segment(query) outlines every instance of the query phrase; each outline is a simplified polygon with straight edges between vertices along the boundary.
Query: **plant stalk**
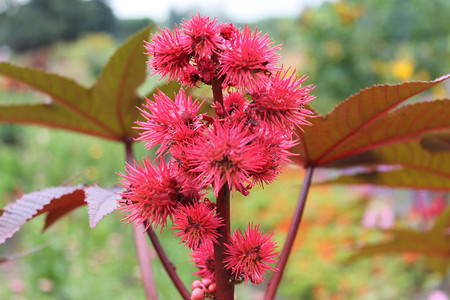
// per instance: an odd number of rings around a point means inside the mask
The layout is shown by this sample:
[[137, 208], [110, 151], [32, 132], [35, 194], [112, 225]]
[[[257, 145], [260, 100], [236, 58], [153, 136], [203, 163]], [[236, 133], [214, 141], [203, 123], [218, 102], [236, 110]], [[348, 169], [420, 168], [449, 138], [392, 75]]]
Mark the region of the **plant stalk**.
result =
[[[221, 80], [217, 78], [213, 78], [211, 82], [212, 82], [212, 86], [213, 98], [215, 103], [220, 105], [221, 110], [223, 110], [223, 99], [222, 84]], [[217, 105], [216, 107], [216, 115], [217, 113]], [[220, 112], [223, 113], [223, 112], [224, 111]]]
[[148, 226], [148, 222], [144, 220], [144, 224], [147, 229], [146, 231], [151, 241], [156, 252], [162, 263], [164, 268], [183, 299], [190, 300], [191, 297], [189, 292], [184, 285], [177, 273], [174, 265], [169, 260], [156, 235], [151, 226]]
[[218, 215], [224, 219], [224, 225], [218, 228], [219, 238], [217, 238], [218, 243], [214, 243], [214, 256], [215, 266], [216, 288], [216, 300], [234, 300], [234, 283], [230, 280], [231, 276], [231, 271], [225, 268], [225, 264], [223, 261], [225, 257], [224, 250], [227, 248], [224, 246], [230, 242], [230, 233], [231, 229], [230, 222], [230, 191], [227, 183], [221, 188], [217, 197], [217, 206], [216, 210]]
[[[138, 261], [142, 278], [142, 282], [147, 300], [157, 300], [158, 298], [156, 285], [154, 279], [153, 272], [151, 267], [151, 263], [152, 259], [150, 249], [144, 238], [142, 233], [144, 228], [142, 226], [135, 226], [133, 231]], [[134, 158], [131, 139], [124, 142], [125, 146], [125, 150], [126, 162], [129, 164], [133, 164]]]
[[298, 199], [297, 206], [294, 213], [290, 226], [286, 240], [278, 262], [277, 267], [278, 271], [274, 273], [268, 285], [267, 290], [265, 294], [264, 300], [273, 300], [275, 296], [283, 274], [296, 237], [302, 218], [306, 202], [307, 196], [311, 183], [314, 167], [310, 166], [307, 166], [304, 180]]
[[[225, 264], [223, 261], [225, 257], [225, 245], [230, 242], [231, 223], [230, 210], [230, 190], [228, 185], [226, 182], [220, 190], [217, 197], [216, 204], [217, 205], [216, 210], [218, 216], [222, 217], [224, 221], [224, 225], [218, 228], [219, 238], [217, 239], [218, 243], [214, 243], [215, 278], [216, 280], [216, 300], [234, 300], [234, 284], [231, 280], [231, 271], [225, 268]], [[219, 117], [224, 114], [223, 100], [222, 81], [218, 78], [212, 78], [212, 89], [215, 105], [216, 103], [216, 116]]]

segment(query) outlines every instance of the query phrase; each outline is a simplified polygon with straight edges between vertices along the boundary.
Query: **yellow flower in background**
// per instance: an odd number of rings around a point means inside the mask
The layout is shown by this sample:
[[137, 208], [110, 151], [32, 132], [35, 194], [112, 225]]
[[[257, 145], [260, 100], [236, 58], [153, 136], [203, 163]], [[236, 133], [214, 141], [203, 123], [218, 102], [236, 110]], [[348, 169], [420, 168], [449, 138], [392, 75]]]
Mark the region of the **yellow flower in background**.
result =
[[414, 63], [410, 60], [406, 60], [405, 59], [401, 60], [395, 61], [391, 63], [391, 69], [392, 75], [398, 79], [400, 81], [405, 81], [411, 78], [414, 73], [414, 67], [415, 69]]

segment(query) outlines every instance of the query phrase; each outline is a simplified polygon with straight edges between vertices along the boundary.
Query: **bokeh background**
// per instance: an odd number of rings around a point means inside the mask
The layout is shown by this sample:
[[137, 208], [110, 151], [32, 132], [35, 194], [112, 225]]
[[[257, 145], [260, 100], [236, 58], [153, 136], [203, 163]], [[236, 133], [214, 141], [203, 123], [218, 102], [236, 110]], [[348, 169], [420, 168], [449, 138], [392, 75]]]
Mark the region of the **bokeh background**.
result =
[[[200, 13], [242, 26], [247, 23], [269, 33], [275, 44], [282, 44], [282, 63], [310, 76], [309, 83], [316, 85], [312, 106], [322, 113], [330, 112], [338, 103], [359, 90], [377, 83], [396, 83], [411, 80], [431, 80], [450, 71], [450, 0], [425, 1], [419, 0], [260, 1], [256, 3], [240, 1], [167, 1], [153, 4], [149, 1], [51, 0], [0, 0], [0, 61], [9, 61], [61, 74], [86, 85], [92, 84], [111, 54], [130, 35], [152, 22], [162, 27], [171, 27], [194, 14]], [[431, 299], [437, 290], [449, 292], [449, 278], [443, 278], [428, 265], [424, 257], [413, 254], [369, 258], [350, 263], [346, 261], [354, 246], [378, 241], [383, 238], [379, 230], [394, 227], [427, 228], [449, 203], [449, 195], [428, 192], [393, 189], [322, 186], [312, 188], [302, 224], [278, 299], [331, 299], [335, 300], [354, 299], [372, 300], [383, 299]], [[0, 264], [0, 299], [144, 299], [136, 258], [131, 225], [125, 226], [118, 211], [107, 217], [94, 229], [89, 228], [86, 208], [80, 208], [42, 234], [43, 217], [27, 223], [16, 236], [0, 246], [0, 259], [18, 253], [20, 258]], [[103, 186], [112, 186], [118, 181], [115, 173], [123, 171], [124, 153], [122, 145], [76, 134], [39, 127], [0, 124], [0, 206], [4, 206], [24, 193], [68, 182], [79, 183], [98, 183]], [[278, 182], [262, 190], [256, 188], [247, 199], [235, 194], [232, 204], [234, 228], [245, 227], [249, 219], [274, 233], [282, 246], [301, 184], [303, 174], [301, 169], [294, 166], [287, 169]], [[0, 77], [0, 104], [42, 102], [43, 96], [14, 81]], [[190, 274], [196, 269], [186, 260], [190, 257], [169, 232], [163, 231], [161, 240], [187, 285], [195, 278]], [[160, 264], [156, 259], [153, 268], [161, 299], [179, 299]], [[259, 299], [264, 291], [261, 287], [249, 285], [237, 287], [238, 299]], [[448, 82], [431, 89], [423, 98], [448, 98]], [[142, 145], [135, 144], [136, 158], [146, 155]], [[149, 77], [149, 84], [155, 84], [156, 79]]]

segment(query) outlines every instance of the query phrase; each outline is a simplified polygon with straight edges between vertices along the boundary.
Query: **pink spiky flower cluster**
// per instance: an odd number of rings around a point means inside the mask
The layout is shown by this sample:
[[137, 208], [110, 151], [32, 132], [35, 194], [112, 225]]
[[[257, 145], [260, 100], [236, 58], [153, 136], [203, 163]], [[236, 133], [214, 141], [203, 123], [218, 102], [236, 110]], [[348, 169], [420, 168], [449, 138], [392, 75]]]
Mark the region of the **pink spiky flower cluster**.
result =
[[[183, 85], [194, 87], [202, 83], [212, 85], [214, 100], [212, 107], [216, 111], [213, 116], [201, 112], [205, 101], [194, 100], [182, 89], [171, 98], [160, 91], [140, 110], [144, 120], [136, 123], [141, 131], [138, 140], [145, 142], [148, 149], [159, 145], [155, 164], [147, 158], [141, 163], [126, 166], [126, 172], [119, 174], [125, 191], [120, 194], [124, 212], [130, 213], [124, 218], [129, 222], [146, 223], [150, 226], [163, 228], [171, 221], [175, 235], [188, 247], [192, 249], [192, 260], [199, 269], [196, 273], [209, 282], [195, 287], [196, 295], [214, 293], [208, 287], [215, 282], [214, 257], [214, 244], [220, 236], [218, 230], [226, 221], [216, 211], [216, 204], [204, 197], [211, 188], [216, 197], [224, 187], [247, 196], [253, 186], [271, 183], [289, 162], [290, 149], [298, 143], [295, 130], [301, 126], [311, 124], [305, 119], [313, 114], [304, 105], [315, 98], [310, 93], [312, 86], [302, 86], [307, 77], [297, 77], [295, 70], [277, 67], [279, 56], [276, 52], [281, 46], [274, 46], [269, 37], [247, 26], [242, 31], [231, 24], [225, 24], [197, 15], [173, 30], [165, 29], [152, 35], [152, 42], [145, 42], [146, 53], [150, 56], [148, 67], [152, 72], [172, 80], [177, 80]], [[269, 264], [276, 262], [276, 244], [272, 239], [272, 235], [262, 233], [258, 225], [251, 224], [243, 234], [239, 229], [232, 235], [226, 247], [225, 267], [229, 269], [233, 277], [229, 280], [260, 283], [264, 280], [264, 272], [277, 270]]]

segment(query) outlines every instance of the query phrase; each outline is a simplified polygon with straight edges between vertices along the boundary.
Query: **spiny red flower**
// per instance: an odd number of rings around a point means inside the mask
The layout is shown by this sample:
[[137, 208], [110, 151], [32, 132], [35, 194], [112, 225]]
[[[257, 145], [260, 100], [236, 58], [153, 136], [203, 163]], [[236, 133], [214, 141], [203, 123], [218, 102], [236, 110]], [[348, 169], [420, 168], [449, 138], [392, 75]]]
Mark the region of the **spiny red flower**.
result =
[[177, 169], [167, 165], [162, 159], [153, 166], [148, 156], [142, 163], [134, 162], [134, 165], [126, 164], [125, 168], [126, 174], [121, 173], [117, 174], [121, 177], [121, 186], [125, 188], [124, 192], [118, 193], [122, 198], [118, 203], [123, 206], [123, 212], [131, 212], [122, 221], [128, 220], [126, 224], [135, 221], [139, 224], [148, 221], [148, 225], [161, 226], [161, 230], [166, 225], [168, 216], [171, 219], [180, 204], [187, 204], [198, 200], [203, 194], [200, 193], [200, 188], [190, 182], [186, 182], [183, 178], [183, 174], [180, 174]]
[[161, 32], [156, 34], [152, 34], [152, 42], [145, 42], [144, 48], [147, 52], [145, 54], [153, 56], [147, 63], [149, 70], [153, 68], [153, 74], [159, 74], [164, 77], [168, 74], [168, 80], [177, 79], [182, 75], [184, 69], [189, 65], [190, 59], [190, 55], [189, 51], [186, 47], [181, 38], [180, 31], [176, 25], [173, 31], [167, 28], [163, 31], [160, 27]]
[[198, 16], [194, 16], [189, 20], [185, 20], [182, 24], [183, 38], [183, 42], [186, 48], [193, 51], [194, 56], [199, 57], [203, 57], [208, 58], [214, 53], [216, 53], [221, 42], [221, 38], [219, 29], [216, 25], [216, 21], [215, 17], [211, 22], [209, 17], [201, 17], [199, 14]]
[[310, 85], [302, 88], [302, 83], [308, 79], [307, 75], [300, 78], [295, 74], [295, 69], [292, 74], [288, 76], [289, 70], [283, 71], [277, 71], [270, 79], [268, 84], [264, 85], [255, 86], [249, 89], [249, 93], [253, 100], [248, 106], [254, 108], [256, 113], [265, 121], [274, 123], [278, 126], [283, 127], [289, 126], [312, 125], [305, 118], [312, 116], [312, 112], [304, 108], [305, 104], [316, 98], [309, 93], [314, 87]]
[[188, 247], [195, 250], [203, 243], [209, 242], [213, 242], [217, 243], [217, 239], [218, 235], [217, 228], [223, 225], [223, 219], [216, 215], [213, 204], [208, 201], [204, 201], [195, 203], [194, 204], [181, 207], [175, 212], [173, 220], [173, 226], [172, 230], [176, 230], [176, 236], [181, 237], [181, 241]]
[[269, 264], [277, 261], [278, 252], [275, 252], [277, 247], [276, 242], [272, 241], [273, 233], [269, 234], [263, 234], [260, 230], [259, 225], [249, 224], [247, 230], [243, 233], [239, 230], [235, 231], [231, 239], [231, 245], [226, 244], [227, 249], [225, 253], [229, 256], [224, 260], [226, 268], [231, 269], [236, 279], [242, 276], [247, 284], [249, 279], [252, 283], [259, 284], [265, 280], [264, 275], [268, 270], [274, 271], [278, 270]]
[[216, 71], [217, 67], [215, 63], [211, 60], [203, 59], [196, 59], [195, 58], [194, 63], [198, 71], [199, 76], [204, 83], [207, 84], [211, 84], [211, 80], [216, 76]]
[[280, 57], [275, 51], [279, 49], [279, 45], [271, 48], [272, 43], [267, 34], [261, 37], [261, 32], [255, 30], [253, 35], [250, 27], [246, 26], [244, 30], [237, 32], [234, 42], [230, 44], [230, 48], [220, 53], [221, 70], [219, 75], [224, 77], [224, 84], [230, 86], [236, 86], [240, 88], [254, 88], [258, 86], [267, 84], [269, 76], [273, 71], [278, 70], [275, 66]]
[[214, 251], [213, 242], [205, 242], [200, 245], [195, 251], [190, 252], [190, 256], [193, 258], [189, 261], [193, 261], [195, 265], [199, 270], [192, 275], [197, 275], [203, 278], [210, 279], [211, 281], [215, 281], [215, 270]]
[[247, 104], [247, 100], [241, 92], [232, 92], [224, 96], [223, 104], [226, 112], [230, 116], [236, 115], [238, 117], [243, 117], [244, 113], [245, 108], [246, 110]]
[[179, 83], [185, 86], [195, 87], [199, 82], [201, 79], [198, 69], [192, 65], [188, 65], [187, 68], [186, 66], [178, 79]]
[[224, 40], [233, 42], [239, 30], [232, 24], [230, 23], [220, 23], [218, 26], [220, 30], [220, 34]]
[[257, 138], [254, 142], [260, 144], [263, 151], [262, 156], [264, 160], [264, 164], [260, 171], [252, 173], [252, 179], [255, 183], [259, 183], [262, 187], [263, 184], [270, 184], [281, 172], [290, 161], [289, 156], [294, 155], [289, 150], [298, 143], [298, 141], [292, 140], [291, 137], [287, 136], [286, 132], [271, 124], [264, 124], [258, 127]]
[[198, 100], [192, 101], [192, 97], [186, 97], [185, 90], [181, 89], [179, 93], [175, 95], [175, 102], [158, 89], [158, 95], [154, 95], [154, 101], [147, 99], [147, 104], [143, 106], [148, 110], [140, 109], [142, 116], [147, 120], [144, 122], [135, 122], [140, 126], [136, 128], [143, 130], [137, 140], [146, 141], [146, 148], [150, 149], [158, 144], [162, 144], [156, 153], [162, 154], [168, 150], [173, 144], [177, 144], [185, 142], [197, 134], [202, 124], [196, 115], [203, 102], [199, 104]]
[[257, 136], [250, 133], [243, 123], [224, 123], [216, 122], [200, 138], [196, 139], [196, 144], [187, 147], [184, 151], [187, 163], [192, 167], [192, 172], [200, 172], [199, 179], [206, 185], [212, 184], [216, 196], [222, 186], [227, 183], [230, 188], [237, 190], [243, 194], [248, 194], [248, 190], [253, 184], [250, 179], [250, 173], [259, 171], [263, 164], [261, 156], [261, 146], [252, 142]]

